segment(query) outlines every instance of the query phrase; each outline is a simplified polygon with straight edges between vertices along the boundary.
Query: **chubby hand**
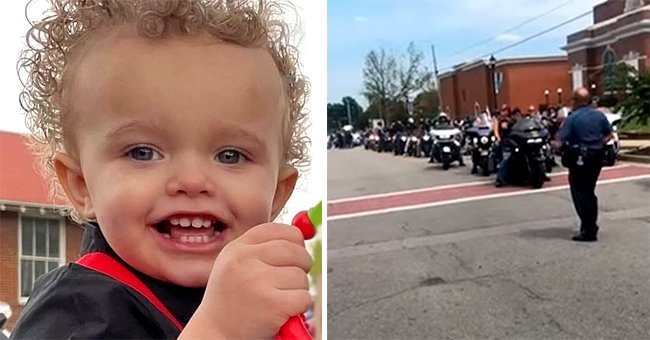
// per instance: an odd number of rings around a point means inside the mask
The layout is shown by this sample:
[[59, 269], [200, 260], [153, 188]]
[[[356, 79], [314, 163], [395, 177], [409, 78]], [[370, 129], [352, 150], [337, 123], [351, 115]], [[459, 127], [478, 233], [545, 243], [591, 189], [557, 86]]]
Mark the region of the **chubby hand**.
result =
[[311, 303], [307, 273], [310, 269], [312, 260], [305, 248], [303, 236], [298, 228], [287, 225], [272, 223], [266, 223], [252, 228], [241, 236], [224, 247], [214, 263], [203, 300], [201, 304], [183, 332], [188, 338], [201, 337], [236, 339], [273, 338], [289, 317], [305, 312]]

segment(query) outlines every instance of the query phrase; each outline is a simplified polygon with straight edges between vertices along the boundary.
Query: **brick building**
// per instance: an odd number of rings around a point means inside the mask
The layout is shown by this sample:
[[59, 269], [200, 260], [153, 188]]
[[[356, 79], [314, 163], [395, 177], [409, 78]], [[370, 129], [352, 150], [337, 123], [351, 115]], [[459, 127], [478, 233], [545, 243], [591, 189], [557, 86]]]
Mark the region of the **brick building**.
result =
[[48, 190], [45, 182], [35, 169], [34, 159], [25, 144], [25, 136], [18, 134], [0, 131], [0, 300], [9, 303], [13, 313], [7, 324], [7, 329], [12, 329], [32, 289], [33, 283], [43, 273], [75, 260], [78, 256], [83, 230], [76, 224], [57, 214], [48, 197]]
[[573, 89], [582, 86], [592, 88], [597, 95], [608, 94], [613, 74], [613, 66], [617, 63], [625, 63], [639, 70], [650, 71], [650, 9], [650, 0], [609, 0], [594, 7], [593, 16], [594, 24], [567, 37], [567, 45], [562, 48], [567, 52], [571, 82]]
[[523, 109], [531, 105], [539, 106], [544, 105], [555, 105], [568, 99], [569, 81], [567, 74], [567, 58], [562, 56], [552, 56], [550, 57], [511, 58], [495, 61], [493, 71], [489, 61], [483, 60], [457, 65], [452, 71], [442, 74], [439, 78], [443, 109], [458, 117], [464, 117], [474, 112], [474, 106], [477, 102], [482, 109], [486, 107], [495, 108], [503, 104], [507, 104]]

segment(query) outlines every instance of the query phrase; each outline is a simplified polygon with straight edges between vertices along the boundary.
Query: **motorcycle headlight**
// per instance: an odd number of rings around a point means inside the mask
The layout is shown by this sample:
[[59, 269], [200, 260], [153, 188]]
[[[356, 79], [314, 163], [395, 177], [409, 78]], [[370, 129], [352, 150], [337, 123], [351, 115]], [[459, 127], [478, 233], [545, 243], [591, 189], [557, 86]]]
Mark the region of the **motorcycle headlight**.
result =
[[456, 146], [460, 146], [460, 142], [456, 140], [453, 141]]
[[402, 135], [401, 140], [405, 142], [407, 139], [404, 135], [403, 137]]
[[474, 144], [478, 143], [478, 138], [474, 137], [476, 138], [473, 138], [473, 142]]
[[492, 136], [491, 139], [492, 142], [496, 141], [496, 137], [494, 136]]
[[425, 135], [424, 137], [423, 135], [423, 140], [426, 141], [427, 141], [431, 138], [427, 135]]
[[481, 143], [486, 144], [488, 142], [488, 138], [484, 136], [481, 138]]
[[418, 141], [417, 137], [411, 137], [411, 141], [413, 142], [417, 142]]
[[440, 135], [440, 138], [443, 139], [448, 139], [451, 137], [448, 135]]
[[612, 128], [615, 133], [617, 131], [617, 127], [615, 124]]

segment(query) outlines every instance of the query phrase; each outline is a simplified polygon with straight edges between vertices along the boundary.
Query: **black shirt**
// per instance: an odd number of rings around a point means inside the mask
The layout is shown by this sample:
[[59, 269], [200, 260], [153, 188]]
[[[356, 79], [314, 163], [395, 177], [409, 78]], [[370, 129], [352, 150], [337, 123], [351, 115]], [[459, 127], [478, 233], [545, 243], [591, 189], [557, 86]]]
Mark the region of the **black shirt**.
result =
[[[134, 290], [109, 277], [71, 262], [40, 277], [35, 284], [34, 289], [11, 335], [14, 339], [148, 339], [177, 338], [180, 332], [176, 326], [144, 297]], [[205, 289], [182, 287], [157, 280], [135, 270], [119, 258], [107, 243], [98, 226], [87, 224], [85, 230], [81, 253], [103, 252], [118, 260], [133, 272], [171, 312], [183, 326], [187, 323], [201, 302]]]

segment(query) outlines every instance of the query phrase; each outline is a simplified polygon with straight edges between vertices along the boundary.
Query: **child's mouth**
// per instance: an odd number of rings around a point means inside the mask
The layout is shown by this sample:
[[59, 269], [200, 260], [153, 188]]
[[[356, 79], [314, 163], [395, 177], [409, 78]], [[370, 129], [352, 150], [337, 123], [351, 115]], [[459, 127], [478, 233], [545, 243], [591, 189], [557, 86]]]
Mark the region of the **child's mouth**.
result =
[[222, 222], [213, 218], [195, 217], [172, 217], [155, 224], [155, 228], [164, 238], [169, 239], [175, 242], [186, 244], [194, 244], [211, 243], [226, 229], [226, 225]]

